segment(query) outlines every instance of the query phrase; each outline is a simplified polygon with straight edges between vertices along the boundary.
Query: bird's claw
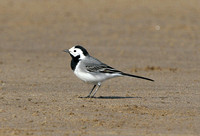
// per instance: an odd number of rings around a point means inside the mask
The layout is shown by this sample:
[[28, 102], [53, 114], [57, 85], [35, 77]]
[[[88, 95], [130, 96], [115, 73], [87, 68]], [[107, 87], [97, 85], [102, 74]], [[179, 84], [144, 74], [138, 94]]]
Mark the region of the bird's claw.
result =
[[78, 98], [96, 98], [93, 96], [89, 96], [89, 95], [85, 97], [81, 97], [81, 96]]

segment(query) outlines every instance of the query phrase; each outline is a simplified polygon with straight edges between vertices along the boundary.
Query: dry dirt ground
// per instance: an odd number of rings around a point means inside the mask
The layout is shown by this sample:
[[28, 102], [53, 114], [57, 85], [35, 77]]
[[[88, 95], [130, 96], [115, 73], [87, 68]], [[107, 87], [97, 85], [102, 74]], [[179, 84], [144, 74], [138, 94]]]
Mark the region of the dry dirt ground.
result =
[[[38, 136], [48, 135], [46, 136], [91, 135], [100, 135], [111, 136], [118, 135], [122, 136], [141, 135], [182, 135], [200, 135], [200, 0], [169, 0], [165, 1], [153, 0], [149, 1], [129, 0], [107, 0], [95, 1], [83, 0], [71, 1], [61, 0], [57, 1], [49, 0], [42, 1], [36, 0], [20, 0], [16, 1], [10, 0], [0, 0], [0, 136], [25, 136], [29, 135]], [[71, 47], [76, 44], [80, 44], [87, 48], [91, 55], [112, 66], [113, 67], [126, 72], [151, 78], [156, 82], [151, 82], [143, 80], [126, 77], [113, 79], [104, 83], [96, 95], [96, 98], [90, 99], [79, 98], [79, 96], [87, 96], [93, 85], [86, 84], [75, 77], [69, 65], [71, 59], [70, 56], [62, 51]]]

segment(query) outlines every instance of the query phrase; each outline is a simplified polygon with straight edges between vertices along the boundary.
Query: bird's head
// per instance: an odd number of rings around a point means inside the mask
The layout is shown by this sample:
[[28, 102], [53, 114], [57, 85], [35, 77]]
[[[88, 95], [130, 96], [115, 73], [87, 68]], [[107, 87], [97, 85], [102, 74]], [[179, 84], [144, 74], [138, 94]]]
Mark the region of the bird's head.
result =
[[69, 49], [67, 49], [63, 51], [69, 53], [72, 58], [75, 58], [82, 59], [89, 55], [89, 54], [86, 49], [79, 45], [75, 45], [77, 46], [74, 46], [68, 50]]

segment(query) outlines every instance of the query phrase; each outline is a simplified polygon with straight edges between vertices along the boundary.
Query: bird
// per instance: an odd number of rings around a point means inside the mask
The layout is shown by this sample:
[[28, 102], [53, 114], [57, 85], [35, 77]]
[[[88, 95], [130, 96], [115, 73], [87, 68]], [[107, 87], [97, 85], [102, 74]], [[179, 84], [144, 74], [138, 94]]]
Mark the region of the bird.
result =
[[[148, 78], [131, 74], [125, 73], [110, 66], [93, 57], [89, 55], [88, 51], [83, 47], [80, 45], [76, 45], [68, 49], [63, 50], [64, 52], [69, 53], [72, 59], [71, 60], [71, 68], [76, 76], [83, 81], [94, 85], [92, 89], [89, 93], [89, 95], [85, 97], [80, 97], [83, 98], [94, 98], [94, 97], [101, 85], [103, 81], [113, 78], [118, 77], [127, 76], [131, 77], [138, 78], [150, 81], [155, 81], [152, 79]], [[94, 90], [95, 88], [95, 92]], [[92, 93], [93, 91], [93, 95]]]

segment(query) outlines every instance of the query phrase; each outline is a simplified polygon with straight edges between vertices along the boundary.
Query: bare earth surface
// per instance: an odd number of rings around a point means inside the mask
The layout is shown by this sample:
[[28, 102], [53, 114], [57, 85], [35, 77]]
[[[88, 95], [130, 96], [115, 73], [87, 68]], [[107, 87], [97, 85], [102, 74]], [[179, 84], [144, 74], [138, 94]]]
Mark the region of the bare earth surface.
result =
[[[107, 0], [95, 1], [83, 0], [71, 1], [61, 0], [57, 1], [21, 0], [16, 1], [10, 0], [0, 0], [0, 136], [21, 136], [34, 135], [41, 136], [45, 135], [49, 136], [88, 135], [106, 136], [157, 135], [200, 135], [200, 0], [171, 0], [163, 1], [153, 0], [144, 2], [135, 0]], [[62, 51], [71, 47], [77, 44], [82, 44], [91, 54], [105, 63], [117, 69], [130, 73], [151, 78], [156, 82], [151, 82], [127, 77], [112, 79], [104, 83], [96, 95], [96, 98], [90, 99], [78, 98], [81, 96], [87, 96], [92, 86], [81, 81], [74, 75], [70, 67], [70, 56]]]

